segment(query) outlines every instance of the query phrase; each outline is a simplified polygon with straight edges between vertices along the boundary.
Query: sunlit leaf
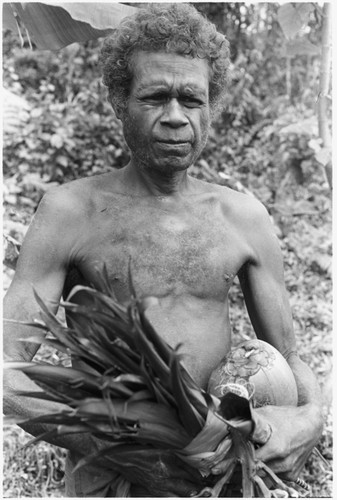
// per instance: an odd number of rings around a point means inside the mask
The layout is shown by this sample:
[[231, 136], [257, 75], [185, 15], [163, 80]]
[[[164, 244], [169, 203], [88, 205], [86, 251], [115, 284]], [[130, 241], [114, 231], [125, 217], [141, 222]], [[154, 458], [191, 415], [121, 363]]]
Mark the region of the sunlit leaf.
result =
[[278, 10], [278, 21], [281, 27], [286, 38], [290, 39], [294, 37], [302, 28], [305, 22], [298, 11], [294, 5], [290, 3], [287, 3], [280, 6]]
[[325, 166], [331, 161], [332, 153], [331, 148], [326, 147], [322, 147], [317, 153], [316, 151], [315, 157], [318, 162], [322, 165]]

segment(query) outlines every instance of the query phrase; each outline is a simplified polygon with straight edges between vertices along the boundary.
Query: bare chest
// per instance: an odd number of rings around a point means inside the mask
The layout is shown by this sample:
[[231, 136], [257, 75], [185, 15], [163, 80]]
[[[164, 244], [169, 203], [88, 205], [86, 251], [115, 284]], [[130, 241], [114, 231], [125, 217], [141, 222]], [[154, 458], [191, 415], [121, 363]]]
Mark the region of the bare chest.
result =
[[235, 276], [242, 265], [245, 257], [244, 245], [236, 230], [226, 218], [217, 203], [187, 204], [174, 210], [138, 200], [128, 201], [97, 212], [92, 218], [88, 227], [88, 233], [82, 236], [76, 254], [76, 263], [86, 278], [94, 282], [94, 269], [105, 264], [111, 281], [118, 296], [123, 299], [128, 297], [128, 267], [130, 263], [136, 290], [140, 295], [150, 294], [159, 296], [189, 294], [201, 298], [224, 300]]

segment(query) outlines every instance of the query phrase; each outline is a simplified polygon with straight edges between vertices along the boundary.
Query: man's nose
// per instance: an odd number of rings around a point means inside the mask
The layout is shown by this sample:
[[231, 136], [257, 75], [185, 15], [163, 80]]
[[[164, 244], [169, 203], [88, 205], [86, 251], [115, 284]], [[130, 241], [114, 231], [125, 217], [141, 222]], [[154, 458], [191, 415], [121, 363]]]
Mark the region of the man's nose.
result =
[[161, 124], [166, 125], [176, 128], [186, 125], [188, 122], [187, 118], [181, 105], [178, 100], [175, 98], [169, 100], [165, 107], [163, 114], [161, 118]]

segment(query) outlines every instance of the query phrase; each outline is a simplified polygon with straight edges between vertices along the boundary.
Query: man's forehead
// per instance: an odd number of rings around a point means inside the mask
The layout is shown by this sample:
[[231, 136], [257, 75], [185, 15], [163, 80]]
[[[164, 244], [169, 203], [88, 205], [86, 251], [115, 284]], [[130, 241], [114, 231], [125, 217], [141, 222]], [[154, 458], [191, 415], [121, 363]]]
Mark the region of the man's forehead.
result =
[[[159, 74], [157, 79], [155, 74], [154, 76], [138, 80], [137, 89], [140, 91], [150, 89], [164, 89], [171, 86], [175, 82], [169, 78], [165, 78]], [[205, 85], [200, 84], [200, 82], [194, 82], [187, 78], [179, 82], [179, 87], [183, 87], [184, 89], [193, 91], [202, 92], [206, 91]]]
[[209, 67], [206, 59], [193, 58], [176, 54], [161, 52], [139, 52], [135, 54], [132, 62], [133, 70], [133, 76], [137, 83], [137, 88], [141, 89], [151, 86], [165, 86], [177, 79], [181, 85], [188, 86], [193, 90], [203, 90], [209, 79]]

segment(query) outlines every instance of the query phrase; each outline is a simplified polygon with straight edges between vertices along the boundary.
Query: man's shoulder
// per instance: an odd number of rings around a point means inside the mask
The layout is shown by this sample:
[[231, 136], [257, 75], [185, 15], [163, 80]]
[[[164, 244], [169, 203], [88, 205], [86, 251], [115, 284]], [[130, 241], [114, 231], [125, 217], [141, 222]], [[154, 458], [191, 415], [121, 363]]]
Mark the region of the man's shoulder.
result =
[[112, 178], [115, 175], [108, 173], [110, 174], [102, 174], [71, 181], [49, 190], [44, 197], [41, 204], [45, 206], [48, 205], [52, 210], [56, 210], [60, 212], [66, 212], [71, 213], [74, 218], [77, 215], [83, 215], [83, 213], [90, 213], [90, 211], [94, 210], [96, 204], [100, 197], [100, 195], [106, 188], [107, 183], [111, 183]]
[[237, 191], [229, 187], [216, 184], [211, 184], [210, 190], [213, 192], [220, 201], [224, 213], [232, 216], [240, 220], [250, 222], [257, 220], [265, 219], [268, 214], [264, 205], [256, 198], [252, 195]]

